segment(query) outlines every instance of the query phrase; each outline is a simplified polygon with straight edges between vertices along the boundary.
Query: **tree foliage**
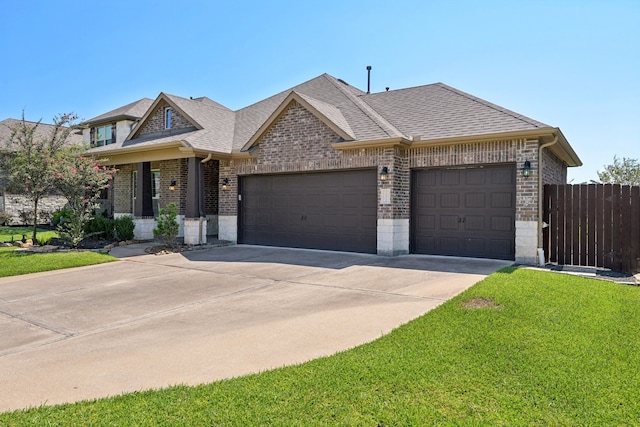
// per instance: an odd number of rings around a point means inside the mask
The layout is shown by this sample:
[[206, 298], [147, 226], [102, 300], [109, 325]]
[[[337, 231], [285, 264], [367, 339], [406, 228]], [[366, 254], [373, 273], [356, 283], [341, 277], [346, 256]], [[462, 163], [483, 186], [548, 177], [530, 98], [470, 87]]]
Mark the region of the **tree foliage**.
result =
[[608, 183], [626, 185], [640, 185], [640, 164], [637, 159], [628, 158], [624, 157], [620, 160], [616, 155], [612, 164], [605, 166], [603, 171], [599, 171], [598, 174], [599, 180], [603, 183]]
[[99, 207], [96, 202], [104, 189], [109, 188], [116, 171], [101, 164], [101, 162], [91, 157], [84, 155], [82, 147], [70, 147], [66, 149], [64, 158], [60, 158], [53, 161], [53, 166], [56, 188], [67, 200], [67, 208], [71, 213], [70, 218], [60, 224], [58, 228], [62, 238], [75, 247], [85, 238], [85, 226], [93, 217], [94, 211]]
[[6, 186], [9, 191], [25, 195], [32, 203], [33, 233], [32, 237], [35, 243], [38, 220], [38, 205], [42, 198], [51, 193], [55, 185], [53, 166], [54, 161], [59, 158], [67, 145], [69, 137], [74, 128], [77, 118], [76, 114], [64, 114], [54, 117], [50, 131], [42, 130], [40, 121], [34, 123], [26, 121], [23, 112], [21, 121], [10, 127], [10, 135], [6, 143], [7, 152], [3, 157], [0, 165], [6, 176]]

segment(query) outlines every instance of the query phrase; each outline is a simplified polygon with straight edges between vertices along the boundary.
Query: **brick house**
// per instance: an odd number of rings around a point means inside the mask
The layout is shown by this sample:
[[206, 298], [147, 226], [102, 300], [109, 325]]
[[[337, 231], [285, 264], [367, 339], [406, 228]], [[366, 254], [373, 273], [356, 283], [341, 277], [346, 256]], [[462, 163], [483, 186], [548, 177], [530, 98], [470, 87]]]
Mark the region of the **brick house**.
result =
[[[161, 93], [138, 119], [132, 119], [128, 136], [100, 145], [93, 138], [91, 151], [119, 168], [112, 197], [114, 215], [134, 215], [137, 238], [151, 238], [157, 207], [173, 202], [179, 206], [181, 233], [188, 244], [204, 243], [208, 234], [239, 243], [350, 251], [388, 255], [412, 253], [510, 259], [527, 264], [535, 264], [543, 226], [539, 216], [542, 184], [566, 183], [567, 168], [582, 164], [559, 128], [549, 126], [440, 83], [369, 94], [325, 73], [313, 79], [235, 112], [207, 98], [184, 98]], [[118, 110], [87, 122], [86, 136], [91, 134], [99, 123], [119, 123]]]

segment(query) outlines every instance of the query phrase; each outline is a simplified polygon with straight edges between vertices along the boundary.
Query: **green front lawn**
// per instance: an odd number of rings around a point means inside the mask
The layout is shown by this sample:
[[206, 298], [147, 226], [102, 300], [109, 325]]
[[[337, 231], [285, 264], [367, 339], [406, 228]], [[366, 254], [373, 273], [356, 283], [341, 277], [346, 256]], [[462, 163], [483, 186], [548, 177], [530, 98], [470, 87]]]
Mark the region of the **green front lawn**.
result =
[[[0, 226], [0, 242], [5, 242], [20, 241], [24, 235], [28, 239], [32, 239], [33, 228], [29, 226], [10, 227], [6, 226]], [[40, 228], [38, 228], [36, 236], [40, 241], [47, 242], [52, 238], [59, 236], [56, 231]]]
[[16, 251], [14, 247], [0, 247], [0, 277], [5, 277], [75, 267], [91, 265], [114, 261], [118, 259], [106, 254], [86, 251], [78, 252], [63, 252], [41, 253]]
[[0, 425], [93, 425], [286, 426], [351, 425], [355, 426], [512, 425], [566, 426], [583, 425], [640, 425], [640, 333], [640, 288], [565, 275], [521, 269], [509, 268], [492, 275], [463, 294], [374, 342], [335, 355], [296, 366], [196, 387], [177, 386], [162, 390], [141, 392], [100, 400], [0, 414]]
[[[0, 247], [0, 277], [4, 277], [46, 271], [104, 263], [117, 260], [108, 254], [89, 252], [66, 252], [40, 253], [17, 251], [15, 247]], [[29, 227], [0, 227], [0, 242], [20, 241], [25, 234], [27, 239], [31, 238], [33, 229]], [[38, 228], [36, 237], [43, 242], [47, 242], [58, 235], [56, 231]]]

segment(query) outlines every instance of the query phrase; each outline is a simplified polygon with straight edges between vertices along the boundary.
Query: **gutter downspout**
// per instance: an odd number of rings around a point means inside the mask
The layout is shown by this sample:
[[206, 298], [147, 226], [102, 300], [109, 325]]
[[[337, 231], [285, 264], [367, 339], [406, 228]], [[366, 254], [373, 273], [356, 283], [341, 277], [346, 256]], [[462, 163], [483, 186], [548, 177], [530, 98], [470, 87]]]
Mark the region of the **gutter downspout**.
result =
[[538, 264], [541, 268], [545, 263], [545, 258], [543, 244], [543, 222], [542, 218], [543, 208], [543, 185], [542, 162], [542, 150], [557, 143], [558, 141], [558, 134], [556, 133], [553, 140], [539, 146], [538, 155], [538, 250], [537, 248], [538, 256]]

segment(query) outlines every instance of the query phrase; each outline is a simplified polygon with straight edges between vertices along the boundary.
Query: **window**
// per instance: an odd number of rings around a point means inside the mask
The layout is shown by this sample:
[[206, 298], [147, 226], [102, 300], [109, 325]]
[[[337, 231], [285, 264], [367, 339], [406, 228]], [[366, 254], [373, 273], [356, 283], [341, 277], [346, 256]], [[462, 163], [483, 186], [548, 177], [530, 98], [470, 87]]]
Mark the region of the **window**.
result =
[[165, 125], [165, 129], [171, 129], [172, 123], [172, 108], [170, 107], [166, 107], [164, 111]]
[[91, 129], [91, 147], [98, 147], [114, 143], [113, 132], [115, 126], [111, 124], [99, 127], [95, 127]]
[[[159, 211], [159, 202], [161, 190], [160, 187], [160, 170], [151, 170], [151, 181], [152, 201], [154, 216], [158, 217]], [[135, 205], [137, 193], [137, 171], [133, 171], [132, 176], [132, 194], [133, 198], [132, 211], [136, 210], [135, 209]]]

